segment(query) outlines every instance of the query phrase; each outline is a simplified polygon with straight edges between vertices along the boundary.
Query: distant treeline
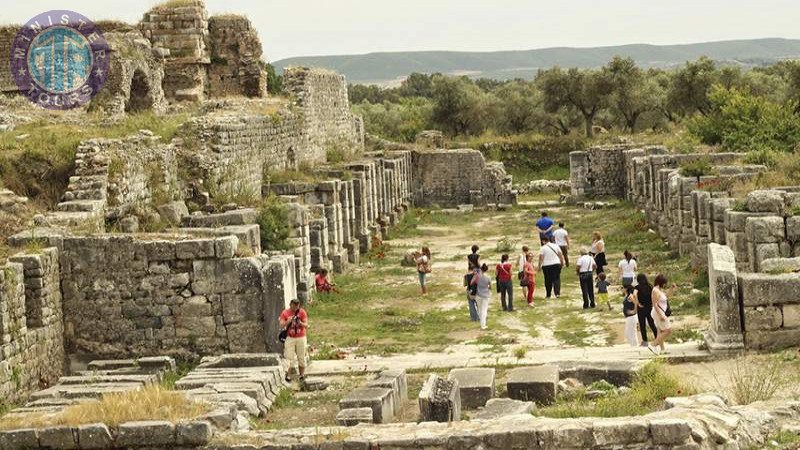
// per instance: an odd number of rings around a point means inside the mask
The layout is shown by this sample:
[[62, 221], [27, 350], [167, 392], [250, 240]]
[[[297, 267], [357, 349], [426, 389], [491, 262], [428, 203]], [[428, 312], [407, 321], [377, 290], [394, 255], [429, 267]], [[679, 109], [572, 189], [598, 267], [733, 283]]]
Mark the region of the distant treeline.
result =
[[794, 148], [800, 138], [800, 61], [785, 61], [769, 66], [744, 71], [734, 66], [718, 66], [712, 59], [702, 58], [674, 70], [653, 69], [643, 70], [629, 58], [615, 57], [602, 68], [589, 70], [555, 68], [539, 71], [534, 80], [502, 81], [413, 73], [397, 88], [384, 89], [373, 85], [350, 85], [349, 94], [354, 110], [364, 116], [368, 132], [396, 140], [409, 141], [422, 129], [439, 129], [453, 137], [479, 136], [487, 132], [498, 135], [538, 134], [563, 135], [580, 132], [591, 138], [597, 129], [628, 133], [673, 130], [675, 124], [683, 124], [700, 142], [735, 150], [787, 151]]

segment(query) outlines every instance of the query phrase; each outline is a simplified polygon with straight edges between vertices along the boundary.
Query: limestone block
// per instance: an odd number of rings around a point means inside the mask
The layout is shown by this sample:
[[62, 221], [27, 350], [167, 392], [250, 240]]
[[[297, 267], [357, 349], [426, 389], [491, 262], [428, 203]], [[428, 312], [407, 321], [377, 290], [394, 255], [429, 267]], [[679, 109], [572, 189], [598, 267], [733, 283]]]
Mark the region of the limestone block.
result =
[[28, 428], [9, 431], [0, 431], [0, 448], [7, 449], [39, 449], [38, 430], [33, 428]]
[[572, 362], [567, 361], [559, 363], [559, 379], [562, 380], [572, 378], [587, 386], [598, 381], [605, 381], [615, 386], [626, 386], [630, 384], [634, 377], [639, 367], [638, 363], [629, 361], [587, 362]]
[[761, 261], [760, 267], [760, 271], [766, 273], [779, 273], [800, 272], [800, 257], [794, 257], [792, 258], [772, 258]]
[[192, 336], [197, 337], [213, 337], [216, 333], [216, 322], [214, 317], [201, 317], [177, 316], [175, 319], [175, 332], [177, 337], [188, 337]]
[[217, 238], [215, 241], [215, 253], [217, 258], [226, 259], [233, 258], [238, 248], [239, 244], [239, 239], [235, 236], [226, 236], [228, 237]]
[[180, 224], [183, 217], [189, 215], [188, 207], [186, 205], [183, 201], [175, 201], [157, 207], [157, 210], [162, 219], [169, 224], [176, 226]]
[[458, 392], [458, 380], [447, 380], [443, 379], [436, 374], [432, 374], [424, 384], [418, 396], [420, 412], [420, 417], [422, 422], [440, 422], [447, 423], [461, 420], [461, 413], [460, 396]]
[[179, 241], [175, 243], [176, 251], [177, 259], [202, 259], [213, 258], [215, 255], [215, 241], [210, 239], [204, 239], [200, 240], [191, 240]]
[[744, 308], [745, 325], [745, 329], [749, 331], [762, 330], [775, 330], [781, 327], [782, 323], [782, 314], [780, 309], [776, 306], [760, 306], [753, 308], [754, 307]]
[[493, 398], [488, 400], [485, 406], [472, 416], [472, 420], [491, 420], [516, 415], [529, 415], [535, 408], [534, 403], [521, 401], [505, 398]]
[[336, 416], [336, 424], [343, 426], [354, 426], [362, 423], [369, 424], [373, 424], [373, 412], [371, 408], [367, 407], [363, 407], [359, 408], [355, 408], [343, 409], [338, 412]]
[[747, 331], [745, 334], [745, 344], [748, 349], [780, 349], [792, 347], [797, 347], [800, 343], [800, 329], [783, 329], [771, 331]]
[[380, 378], [391, 378], [396, 379], [399, 387], [399, 398], [403, 401], [408, 400], [408, 394], [407, 375], [405, 369], [391, 369], [389, 370], [385, 370], [380, 373]]
[[507, 391], [510, 398], [518, 400], [531, 401], [544, 405], [552, 403], [555, 399], [557, 392], [557, 386], [559, 379], [559, 370], [557, 366], [544, 365], [544, 366], [516, 368], [509, 372], [507, 379]]
[[367, 388], [358, 388], [348, 393], [339, 403], [340, 410], [353, 408], [368, 407], [373, 411], [373, 423], [388, 423], [393, 419], [394, 415], [393, 390], [385, 388]]
[[645, 442], [649, 439], [648, 425], [642, 421], [636, 420], [605, 420], [599, 421], [593, 423], [593, 434], [597, 446], [614, 446], [635, 444]]
[[793, 242], [797, 242], [800, 238], [800, 216], [791, 216], [786, 218], [785, 222], [786, 228], [786, 239]]
[[765, 212], [779, 215], [783, 215], [784, 210], [785, 192], [774, 190], [758, 190], [750, 192], [747, 196], [746, 203], [748, 211], [755, 212]]
[[449, 374], [448, 379], [452, 380], [454, 379], [458, 380], [459, 392], [461, 405], [463, 409], [474, 409], [485, 406], [488, 401], [495, 396], [495, 369], [491, 368], [463, 368], [459, 369], [452, 369]]
[[166, 421], [140, 421], [136, 422], [127, 422], [119, 425], [116, 446], [123, 447], [133, 447], [174, 446], [176, 441], [174, 424]]
[[744, 307], [753, 307], [769, 305], [777, 305], [791, 303], [800, 303], [800, 276], [797, 274], [771, 274], [741, 273], [738, 277], [739, 291]]
[[748, 243], [751, 257], [749, 262], [750, 262], [751, 271], [756, 272], [761, 271], [761, 262], [768, 259], [778, 258], [781, 257], [781, 247], [778, 243], [756, 244]]
[[110, 448], [112, 444], [112, 437], [109, 429], [104, 423], [99, 423], [95, 424], [90, 424], [77, 427], [78, 440], [80, 444], [80, 449], [95, 450]]
[[747, 219], [751, 217], [762, 217], [769, 216], [769, 213], [758, 213], [742, 211], [726, 210], [724, 216], [725, 227], [727, 231], [736, 232], [744, 232]]
[[782, 312], [783, 310], [783, 328], [796, 328], [800, 327], [800, 304], [792, 304], [790, 305], [783, 305]]
[[176, 431], [177, 445], [199, 446], [203, 446], [209, 443], [213, 435], [213, 431], [211, 423], [207, 421], [193, 421], [189, 422], [181, 422], [176, 425]]
[[650, 421], [650, 431], [652, 438], [653, 444], [660, 445], [673, 445], [685, 443], [691, 437], [691, 427], [687, 421], [679, 419], [658, 419]]
[[782, 217], [774, 216], [768, 216], [764, 217], [750, 217], [746, 219], [745, 231], [748, 241], [755, 244], [776, 243], [783, 241], [785, 238], [785, 224]]
[[39, 445], [44, 448], [61, 449], [75, 449], [78, 447], [74, 437], [72, 428], [65, 426], [59, 426], [39, 429]]

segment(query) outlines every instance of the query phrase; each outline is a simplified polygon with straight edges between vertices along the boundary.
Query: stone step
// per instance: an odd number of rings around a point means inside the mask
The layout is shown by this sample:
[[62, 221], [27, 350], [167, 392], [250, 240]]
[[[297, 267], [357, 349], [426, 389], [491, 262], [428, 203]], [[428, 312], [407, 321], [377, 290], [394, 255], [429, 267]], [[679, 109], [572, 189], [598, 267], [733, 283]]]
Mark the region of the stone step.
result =
[[95, 200], [73, 200], [59, 203], [57, 207], [59, 211], [66, 212], [87, 212], [96, 213], [101, 211], [105, 205], [105, 201]]
[[144, 385], [150, 385], [158, 382], [158, 376], [152, 374], [142, 375], [135, 374], [127, 375], [117, 375], [111, 374], [109, 375], [68, 376], [59, 378], [58, 383], [62, 385], [79, 385], [105, 383], [140, 383]]

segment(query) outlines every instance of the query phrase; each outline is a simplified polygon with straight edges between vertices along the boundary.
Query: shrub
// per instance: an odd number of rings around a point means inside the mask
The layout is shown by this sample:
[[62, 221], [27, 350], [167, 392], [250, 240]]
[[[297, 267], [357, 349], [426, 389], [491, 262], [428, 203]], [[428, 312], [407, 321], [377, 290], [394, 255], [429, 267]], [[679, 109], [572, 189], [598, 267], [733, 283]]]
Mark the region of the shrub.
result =
[[519, 241], [511, 239], [507, 235], [497, 242], [495, 250], [499, 253], [509, 253], [514, 252]]
[[404, 98], [398, 103], [385, 102], [374, 104], [365, 101], [352, 106], [353, 112], [363, 117], [367, 134], [368, 133], [388, 139], [403, 142], [413, 142], [419, 132], [433, 127], [431, 120], [433, 105], [430, 100], [423, 98]]
[[681, 165], [680, 172], [682, 176], [693, 177], [700, 178], [700, 177], [713, 174], [714, 171], [708, 159], [702, 158], [697, 160], [688, 162]]
[[781, 390], [792, 386], [796, 386], [799, 380], [796, 373], [780, 355], [771, 355], [766, 361], [759, 363], [742, 358], [735, 360], [732, 368], [727, 374], [727, 384], [718, 378], [717, 372], [711, 372], [715, 382], [719, 387], [721, 391], [726, 391], [732, 401], [741, 406], [760, 401], [770, 400]]
[[262, 204], [258, 211], [257, 222], [260, 228], [260, 232], [261, 246], [263, 251], [285, 251], [289, 249], [289, 244], [288, 240], [290, 233], [288, 211], [287, 207], [274, 196], [269, 196]]

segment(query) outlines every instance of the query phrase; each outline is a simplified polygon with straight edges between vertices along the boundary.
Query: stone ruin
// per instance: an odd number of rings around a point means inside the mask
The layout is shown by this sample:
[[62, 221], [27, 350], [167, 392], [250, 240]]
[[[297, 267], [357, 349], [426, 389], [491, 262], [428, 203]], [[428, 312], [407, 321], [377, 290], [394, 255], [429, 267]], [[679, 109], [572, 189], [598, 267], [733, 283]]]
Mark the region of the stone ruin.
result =
[[[630, 145], [593, 148], [570, 154], [572, 200], [614, 197], [627, 199], [643, 211], [650, 226], [682, 255], [689, 255], [695, 267], [706, 267], [710, 275], [711, 324], [706, 339], [711, 350], [726, 351], [740, 349], [774, 349], [800, 345], [800, 299], [797, 295], [800, 278], [793, 265], [793, 258], [800, 256], [800, 222], [795, 215], [800, 204], [800, 187], [783, 187], [749, 192], [744, 198], [735, 198], [731, 190], [737, 183], [745, 182], [766, 171], [766, 167], [741, 163], [743, 154], [730, 153], [702, 154], [672, 154], [662, 147], [639, 148]], [[698, 161], [709, 163], [711, 173], [699, 176], [684, 176], [680, 167]]]

